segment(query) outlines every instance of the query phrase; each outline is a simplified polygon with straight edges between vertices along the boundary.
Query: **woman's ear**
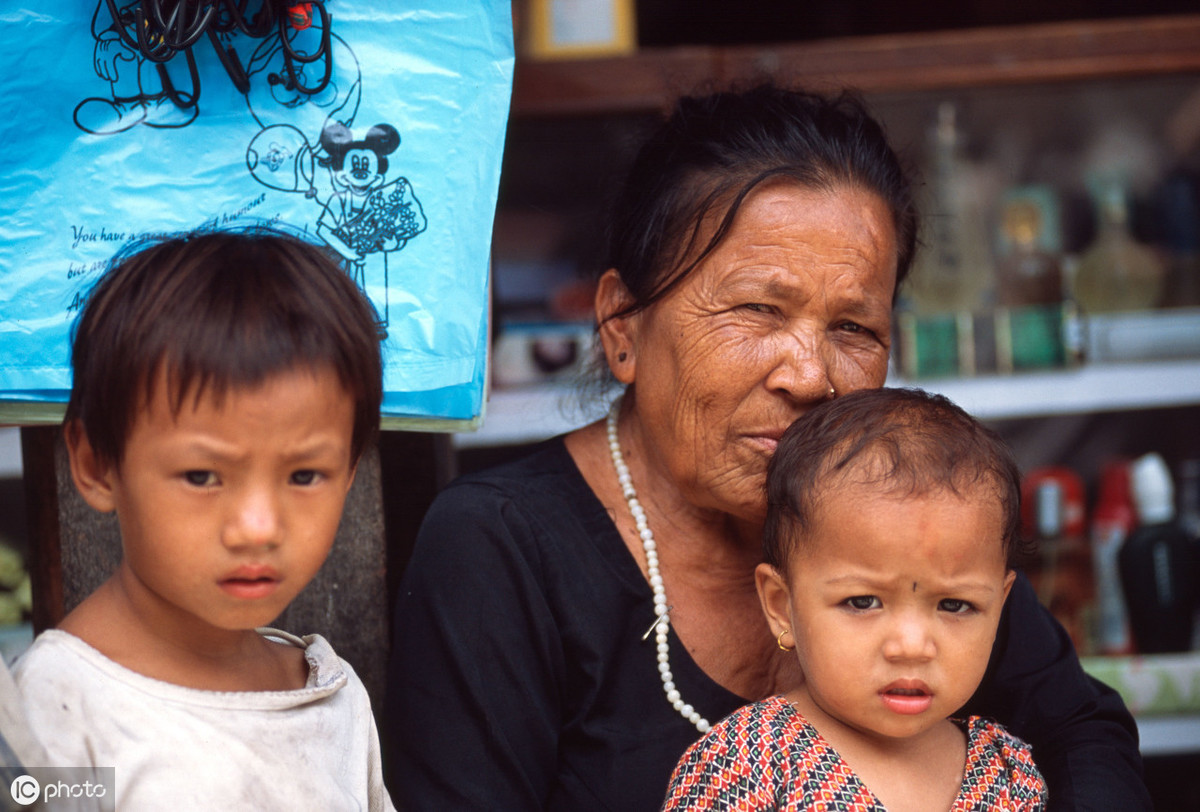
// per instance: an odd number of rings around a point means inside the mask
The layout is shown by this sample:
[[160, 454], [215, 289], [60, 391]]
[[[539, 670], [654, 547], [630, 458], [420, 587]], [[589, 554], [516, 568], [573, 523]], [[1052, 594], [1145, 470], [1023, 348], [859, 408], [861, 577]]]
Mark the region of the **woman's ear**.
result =
[[1006, 574], [1003, 589], [1003, 598], [1001, 602], [1002, 605], [1006, 601], [1016, 576], [1015, 570], [1009, 569]]
[[77, 421], [73, 421], [64, 427], [64, 436], [69, 457], [71, 475], [77, 491], [90, 506], [101, 512], [112, 512], [115, 508], [115, 497], [113, 483], [116, 474], [115, 465], [101, 459], [91, 444], [82, 425]]
[[792, 630], [790, 593], [785, 579], [771, 564], [761, 563], [755, 569], [756, 585], [762, 607], [773, 635], [778, 636], [786, 630]]
[[626, 385], [634, 383], [636, 367], [636, 317], [615, 315], [633, 303], [634, 298], [620, 277], [617, 269], [609, 269], [600, 277], [595, 298], [595, 311], [599, 336], [609, 368], [616, 379]]

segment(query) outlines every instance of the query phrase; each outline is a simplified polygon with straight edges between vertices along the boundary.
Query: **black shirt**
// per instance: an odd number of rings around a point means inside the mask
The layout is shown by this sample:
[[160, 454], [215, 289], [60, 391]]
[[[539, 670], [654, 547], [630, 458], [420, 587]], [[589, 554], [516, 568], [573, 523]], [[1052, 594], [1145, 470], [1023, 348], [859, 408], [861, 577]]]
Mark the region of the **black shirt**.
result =
[[[438, 496], [424, 522], [400, 590], [383, 730], [389, 791], [400, 809], [603, 810], [634, 812], [659, 809], [678, 758], [701, 734], [667, 703], [658, 670], [654, 637], [642, 638], [654, 619], [651, 590], [611, 520], [557, 437], [522, 460], [458, 480]], [[1051, 809], [1151, 809], [1136, 743], [1136, 729], [1117, 694], [1084, 675], [1066, 634], [1040, 605], [1024, 576], [1016, 580], [1003, 614], [987, 676], [964, 712], [993, 717], [1034, 746], [1035, 759], [1050, 787]], [[681, 696], [713, 723], [747, 702], [709, 679], [672, 635], [671, 668]]]

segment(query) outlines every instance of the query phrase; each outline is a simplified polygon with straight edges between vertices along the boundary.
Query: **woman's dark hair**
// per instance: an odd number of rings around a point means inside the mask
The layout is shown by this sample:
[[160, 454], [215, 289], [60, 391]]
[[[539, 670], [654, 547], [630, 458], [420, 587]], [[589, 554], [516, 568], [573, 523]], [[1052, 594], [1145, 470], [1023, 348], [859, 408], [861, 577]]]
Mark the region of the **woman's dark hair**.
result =
[[[611, 215], [605, 268], [615, 268], [635, 301], [615, 317], [625, 316], [644, 309], [667, 294], [720, 244], [746, 196], [763, 183], [786, 179], [809, 189], [829, 189], [841, 184], [876, 193], [891, 210], [898, 246], [897, 287], [909, 271], [915, 249], [918, 218], [911, 182], [879, 124], [871, 117], [858, 97], [848, 92], [831, 98], [767, 84], [742, 92], [730, 91], [679, 100], [674, 111], [642, 147], [633, 164]], [[715, 232], [704, 247], [696, 245], [707, 217], [725, 207]]]
[[158, 371], [164, 368], [172, 408], [178, 413], [189, 393], [194, 399], [208, 391], [219, 401], [229, 388], [258, 385], [272, 375], [298, 368], [331, 367], [356, 403], [351, 456], [355, 463], [378, 432], [382, 391], [380, 339], [374, 310], [359, 288], [323, 249], [280, 232], [262, 228], [236, 232], [198, 232], [135, 245], [117, 255], [91, 291], [72, 332], [73, 381], [65, 422], [79, 422], [100, 459], [120, 466], [127, 437], [140, 410], [151, 401]]
[[841, 483], [875, 486], [881, 495], [904, 498], [946, 491], [965, 498], [979, 486], [992, 490], [1002, 509], [1002, 546], [1010, 569], [1031, 552], [1020, 534], [1020, 473], [1009, 448], [995, 432], [983, 425], [945, 397], [917, 389], [887, 388], [856, 391], [821, 404], [794, 422], [783, 435], [767, 470], [768, 503], [763, 546], [764, 560], [783, 573], [792, 552], [810, 528], [823, 498]]

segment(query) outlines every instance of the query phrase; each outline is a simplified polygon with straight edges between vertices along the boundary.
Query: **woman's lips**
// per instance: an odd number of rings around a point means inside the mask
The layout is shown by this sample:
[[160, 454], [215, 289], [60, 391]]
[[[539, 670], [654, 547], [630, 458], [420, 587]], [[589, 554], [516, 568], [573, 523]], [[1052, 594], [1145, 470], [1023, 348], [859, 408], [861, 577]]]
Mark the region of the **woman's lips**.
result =
[[899, 680], [890, 684], [880, 692], [880, 696], [886, 708], [896, 713], [904, 715], [914, 715], [922, 713], [930, 709], [933, 701], [933, 694], [926, 684], [918, 680]]
[[773, 454], [776, 449], [783, 434], [782, 429], [778, 431], [768, 431], [751, 433], [747, 435], [751, 443], [766, 451], [769, 454]]

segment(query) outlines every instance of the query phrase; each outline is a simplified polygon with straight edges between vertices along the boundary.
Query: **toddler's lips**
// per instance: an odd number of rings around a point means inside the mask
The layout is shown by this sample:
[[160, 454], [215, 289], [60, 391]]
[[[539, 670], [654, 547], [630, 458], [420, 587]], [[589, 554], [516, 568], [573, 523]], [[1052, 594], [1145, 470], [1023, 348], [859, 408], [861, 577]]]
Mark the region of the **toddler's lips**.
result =
[[904, 715], [914, 715], [922, 713], [930, 709], [933, 701], [933, 696], [928, 686], [919, 681], [904, 680], [895, 682], [883, 689], [880, 693], [884, 706], [893, 712]]

